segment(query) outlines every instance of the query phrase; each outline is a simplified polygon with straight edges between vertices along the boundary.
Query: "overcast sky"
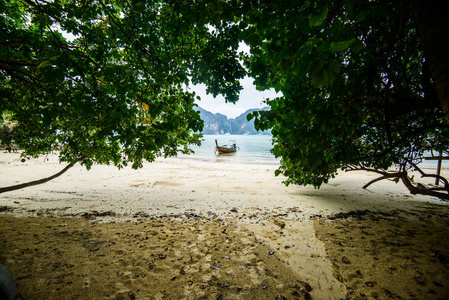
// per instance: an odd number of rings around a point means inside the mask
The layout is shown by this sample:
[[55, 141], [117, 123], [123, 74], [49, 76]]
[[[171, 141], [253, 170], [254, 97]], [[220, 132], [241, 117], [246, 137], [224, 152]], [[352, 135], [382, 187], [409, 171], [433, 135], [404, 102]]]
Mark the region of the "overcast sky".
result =
[[192, 86], [190, 86], [190, 90], [194, 92], [201, 97], [201, 101], [196, 100], [195, 103], [199, 105], [202, 108], [213, 113], [220, 113], [227, 116], [229, 118], [235, 118], [237, 117], [249, 109], [266, 107], [267, 105], [263, 103], [264, 99], [268, 98], [272, 99], [280, 95], [273, 90], [263, 91], [257, 91], [253, 84], [253, 79], [248, 77], [240, 81], [243, 89], [240, 93], [239, 101], [235, 104], [225, 102], [224, 97], [218, 95], [216, 99], [211, 95], [206, 94], [206, 89], [204, 84]]
[[[204, 84], [190, 86], [191, 90], [195, 91], [197, 95], [201, 97], [201, 101], [196, 100], [195, 103], [204, 109], [213, 113], [220, 113], [227, 116], [229, 118], [236, 118], [249, 109], [266, 107], [268, 106], [262, 102], [267, 98], [271, 99], [282, 95], [276, 93], [273, 89], [261, 92], [257, 90], [253, 84], [254, 78], [246, 77], [240, 81], [243, 88], [240, 93], [239, 101], [235, 104], [225, 102], [224, 97], [218, 95], [216, 99], [211, 95], [206, 94], [206, 88]], [[245, 43], [240, 43], [238, 52], [242, 51], [248, 53], [249, 53], [249, 48]]]

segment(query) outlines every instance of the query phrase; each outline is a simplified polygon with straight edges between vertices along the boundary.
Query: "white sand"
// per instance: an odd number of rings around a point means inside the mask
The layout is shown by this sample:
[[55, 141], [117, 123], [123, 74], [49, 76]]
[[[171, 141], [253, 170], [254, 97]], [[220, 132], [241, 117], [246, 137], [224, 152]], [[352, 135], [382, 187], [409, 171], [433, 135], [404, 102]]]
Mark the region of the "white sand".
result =
[[[366, 190], [361, 187], [378, 175], [365, 172], [343, 172], [320, 189], [291, 185], [287, 187], [282, 183], [283, 178], [273, 176], [277, 165], [236, 164], [222, 162], [223, 158], [219, 158], [216, 163], [187, 159], [172, 158], [160, 159], [153, 163], [148, 163], [138, 170], [127, 168], [120, 170], [112, 166], [94, 165], [90, 171], [77, 164], [60, 177], [44, 184], [16, 191], [0, 194], [1, 205], [30, 210], [49, 209], [64, 209], [64, 214], [73, 214], [92, 211], [111, 211], [121, 216], [129, 217], [140, 211], [152, 215], [193, 213], [207, 216], [211, 213], [219, 215], [249, 218], [256, 213], [261, 217], [276, 214], [288, 214], [287, 219], [296, 220], [304, 220], [315, 214], [329, 215], [337, 212], [360, 209], [379, 210], [406, 209], [417, 209], [427, 203], [445, 203], [436, 198], [418, 195], [410, 195], [409, 191], [400, 183], [385, 180], [376, 183]], [[56, 156], [52, 155], [45, 158], [27, 160], [25, 163], [20, 162], [19, 153], [0, 153], [0, 186], [2, 187], [47, 177], [61, 170], [66, 165], [58, 163]], [[224, 157], [228, 161], [232, 161], [232, 157]], [[231, 212], [231, 208], [236, 208], [237, 212]]]
[[[327, 260], [324, 245], [315, 236], [313, 225], [307, 220], [316, 215], [328, 215], [362, 209], [381, 211], [402, 210], [420, 210], [427, 205], [438, 204], [448, 205], [449, 203], [427, 196], [411, 195], [402, 184], [384, 180], [373, 185], [367, 191], [361, 187], [378, 175], [364, 172], [341, 173], [328, 184], [316, 190], [312, 187], [286, 186], [282, 184], [283, 178], [273, 176], [277, 165], [234, 164], [231, 157], [220, 157], [214, 162], [209, 162], [182, 158], [160, 159], [153, 163], [148, 163], [138, 170], [127, 168], [119, 170], [112, 166], [95, 165], [89, 172], [84, 167], [77, 165], [58, 178], [45, 184], [11, 192], [0, 194], [0, 205], [12, 208], [15, 216], [44, 215], [68, 216], [96, 212], [109, 212], [114, 215], [104, 219], [136, 220], [144, 216], [174, 215], [180, 217], [188, 213], [208, 217], [217, 217], [246, 226], [274, 249], [278, 246], [280, 254], [293, 269], [307, 279], [314, 288], [311, 295], [317, 299], [338, 299], [344, 295], [344, 286], [333, 277], [331, 263]], [[32, 159], [22, 163], [18, 153], [0, 153], [0, 186], [4, 187], [50, 176], [62, 169], [65, 164], [59, 164], [56, 155], [51, 155], [46, 158]], [[282, 219], [287, 225], [282, 229], [273, 222], [274, 218]], [[287, 251], [281, 249], [287, 245], [295, 245]]]

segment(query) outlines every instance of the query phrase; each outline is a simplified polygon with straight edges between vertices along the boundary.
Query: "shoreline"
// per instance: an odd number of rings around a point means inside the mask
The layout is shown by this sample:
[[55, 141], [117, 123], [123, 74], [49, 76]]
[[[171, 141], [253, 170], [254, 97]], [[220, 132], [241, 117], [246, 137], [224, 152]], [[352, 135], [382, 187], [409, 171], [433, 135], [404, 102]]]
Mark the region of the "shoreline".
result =
[[[211, 214], [226, 217], [240, 217], [248, 219], [252, 215], [281, 215], [292, 220], [305, 220], [314, 215], [330, 215], [351, 210], [365, 209], [381, 211], [418, 209], [425, 204], [439, 204], [449, 206], [449, 202], [432, 197], [420, 195], [413, 195], [400, 183], [384, 180], [371, 185], [367, 190], [361, 187], [379, 175], [361, 171], [342, 172], [318, 189], [308, 186], [286, 186], [282, 183], [283, 176], [273, 176], [277, 165], [239, 164], [217, 162], [213, 163], [195, 160], [168, 158], [145, 164], [142, 169], [134, 170], [129, 167], [119, 170], [113, 166], [94, 165], [90, 171], [77, 164], [61, 176], [45, 184], [0, 194], [0, 204], [14, 210], [16, 214], [30, 215], [26, 211], [45, 213], [54, 209], [56, 215], [71, 216], [94, 211], [101, 213], [110, 212], [121, 218], [128, 218], [139, 213], [144, 213], [153, 216], [190, 213], [206, 216]], [[0, 186], [6, 186], [43, 178], [55, 174], [65, 166], [58, 163], [56, 155], [50, 155], [46, 158], [32, 159], [21, 164], [18, 153], [0, 153]], [[443, 170], [443, 175], [448, 174], [449, 170]]]
[[[149, 241], [135, 237], [139, 235], [151, 238], [151, 230], [159, 230], [162, 221], [164, 228], [177, 228], [165, 248], [179, 254], [177, 248], [187, 235], [197, 247], [194, 253], [206, 253], [214, 249], [211, 245], [202, 243], [204, 236], [221, 236], [220, 231], [239, 238], [226, 245], [240, 247], [246, 252], [245, 261], [237, 263], [237, 258], [226, 254], [227, 249], [218, 247], [219, 257], [199, 254], [198, 262], [203, 265], [185, 263], [197, 272], [207, 270], [209, 274], [191, 273], [192, 280], [183, 281], [185, 297], [191, 295], [246, 299], [251, 292], [271, 299], [281, 294], [288, 299], [324, 299], [339, 299], [348, 295], [354, 298], [371, 291], [387, 294], [378, 283], [378, 289], [367, 289], [366, 282], [351, 279], [357, 270], [341, 271], [348, 267], [337, 254], [346, 249], [335, 243], [336, 238], [343, 234], [338, 225], [347, 220], [346, 227], [357, 229], [359, 222], [365, 222], [384, 232], [384, 223], [391, 219], [408, 224], [426, 219], [435, 223], [432, 228], [438, 228], [438, 235], [444, 234], [444, 228], [437, 224], [448, 222], [449, 203], [430, 197], [411, 195], [403, 185], [384, 180], [365, 190], [361, 187], [378, 175], [364, 172], [352, 172], [342, 173], [321, 188], [282, 185], [282, 177], [274, 177], [275, 165], [238, 164], [171, 158], [157, 160], [138, 170], [127, 168], [119, 170], [112, 166], [94, 165], [89, 172], [77, 164], [61, 177], [45, 184], [0, 195], [0, 220], [16, 230], [25, 224], [41, 224], [34, 227], [28, 226], [31, 246], [25, 243], [24, 250], [37, 243], [74, 243], [73, 247], [79, 247], [79, 243], [93, 243], [101, 239], [97, 234], [111, 232], [104, 241], [114, 241], [113, 248], [125, 247], [126, 239], [120, 241], [113, 238], [119, 231], [129, 231], [138, 247], [119, 254], [102, 246], [98, 248], [110, 259], [107, 264], [117, 266], [117, 259], [128, 261], [126, 272], [134, 273], [133, 265], [141, 264], [140, 259], [154, 252], [139, 250], [140, 246], [152, 248]], [[0, 153], [0, 186], [51, 176], [65, 166], [58, 164], [56, 156], [31, 160], [21, 163], [17, 153]], [[127, 299], [143, 297], [146, 282], [142, 276], [150, 276], [147, 269], [139, 269], [137, 278], [131, 278], [121, 275], [108, 280], [121, 282], [122, 288], [108, 286], [109, 291], [101, 290], [103, 296], [109, 293], [112, 298], [120, 295]], [[57, 263], [82, 266], [96, 273], [98, 266], [86, 266], [90, 260], [97, 261], [89, 249], [84, 255], [85, 262], [69, 263], [54, 262], [59, 257], [40, 256], [51, 264]], [[26, 272], [18, 262], [19, 258], [0, 251], [0, 261], [17, 272]], [[159, 280], [180, 270], [175, 258], [169, 261], [164, 259], [164, 269], [158, 270]], [[258, 272], [235, 282], [224, 274], [236, 274], [241, 265], [248, 265]], [[19, 288], [25, 295], [28, 284], [33, 285], [37, 279], [31, 275], [19, 275]], [[38, 240], [46, 225], [63, 234], [46, 233], [50, 241]], [[72, 228], [89, 228], [90, 236], [85, 240], [75, 236], [81, 231], [68, 229]], [[440, 296], [445, 294], [449, 289], [437, 279], [438, 286], [431, 288]], [[170, 282], [164, 281], [166, 294], [181, 291]], [[88, 270], [82, 269], [70, 275], [70, 281], [84, 280], [75, 277]], [[407, 295], [405, 291], [389, 288], [383, 288], [396, 295]], [[222, 269], [213, 269], [213, 259], [220, 259]], [[217, 288], [212, 276], [220, 279], [220, 284], [230, 285]], [[254, 265], [254, 252], [264, 258]], [[348, 259], [355, 262], [357, 253], [347, 253]], [[62, 290], [69, 291], [73, 286], [65, 281]], [[12, 235], [3, 237], [5, 243], [16, 238]], [[428, 295], [428, 288], [413, 292]], [[57, 270], [67, 273], [67, 266]], [[157, 298], [163, 298], [163, 288]], [[261, 282], [265, 279], [270, 282], [266, 285]], [[350, 237], [343, 235], [345, 243]], [[22, 239], [23, 229], [17, 238]], [[329, 239], [327, 233], [336, 235]], [[256, 251], [254, 245], [262, 246]], [[270, 291], [263, 286], [272, 286]], [[109, 253], [115, 253], [114, 257], [109, 257]], [[220, 258], [230, 256], [231, 260]], [[416, 284], [412, 275], [410, 280]], [[240, 281], [246, 284], [239, 286]]]

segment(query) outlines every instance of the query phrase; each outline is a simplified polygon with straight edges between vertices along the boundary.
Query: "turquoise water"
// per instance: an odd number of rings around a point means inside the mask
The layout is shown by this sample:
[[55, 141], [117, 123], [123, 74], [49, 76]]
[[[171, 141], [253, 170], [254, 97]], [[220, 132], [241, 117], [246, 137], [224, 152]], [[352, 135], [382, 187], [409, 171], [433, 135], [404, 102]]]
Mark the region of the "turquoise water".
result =
[[[279, 162], [270, 151], [272, 148], [272, 136], [264, 135], [204, 135], [201, 147], [193, 146], [190, 148], [196, 152], [190, 155], [180, 155], [179, 158], [184, 159], [191, 159], [195, 160], [219, 162], [236, 163], [246, 163], [269, 164], [278, 164]], [[218, 154], [214, 152], [215, 146], [215, 139], [217, 139], [219, 145], [228, 144], [229, 140], [236, 140], [238, 150], [236, 153], [226, 154]], [[419, 167], [427, 169], [436, 169], [437, 165], [437, 161], [431, 161], [425, 160], [419, 164]], [[442, 168], [446, 169], [449, 168], [449, 159], [442, 162]]]
[[[269, 164], [276, 164], [279, 162], [270, 151], [272, 147], [272, 136], [264, 135], [205, 135], [204, 134], [201, 147], [193, 146], [190, 148], [196, 152], [190, 155], [180, 155], [179, 158], [209, 161], [214, 161], [234, 163], [246, 163]], [[218, 145], [226, 145], [231, 140], [235, 140], [238, 148], [237, 152], [229, 154], [219, 154], [215, 153], [215, 139], [217, 139]]]

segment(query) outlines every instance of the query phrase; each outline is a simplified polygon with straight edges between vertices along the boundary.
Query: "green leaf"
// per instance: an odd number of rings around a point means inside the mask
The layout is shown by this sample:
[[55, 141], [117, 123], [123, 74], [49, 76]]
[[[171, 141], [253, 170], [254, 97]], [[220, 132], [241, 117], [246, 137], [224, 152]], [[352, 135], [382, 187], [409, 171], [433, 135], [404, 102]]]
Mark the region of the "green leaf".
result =
[[355, 39], [355, 41], [351, 47], [351, 50], [355, 52], [353, 53], [359, 53], [362, 49], [364, 46], [363, 42], [357, 39], [356, 41]]
[[276, 92], [277, 92], [281, 91], [283, 86], [282, 83], [278, 82], [275, 86], [276, 87], [274, 87]]
[[37, 68], [39, 69], [42, 68], [46, 67], [50, 65], [51, 65], [51, 61], [49, 60], [45, 61], [44, 61], [39, 64]]
[[334, 59], [329, 62], [327, 69], [328, 76], [328, 80], [330, 83], [334, 81], [339, 73], [340, 73], [340, 64], [338, 60]]
[[362, 11], [355, 16], [354, 21], [355, 24], [359, 23], [365, 20], [368, 15], [368, 9], [367, 11], [366, 9]]
[[319, 14], [310, 14], [309, 17], [309, 25], [312, 27], [316, 27], [321, 25], [325, 20], [328, 14], [328, 9], [327, 7], [323, 7], [318, 13]]
[[313, 50], [314, 46], [312, 41], [307, 41], [307, 42], [303, 44], [295, 54], [294, 57], [295, 60], [307, 54], [308, 54]]
[[321, 68], [312, 72], [311, 75], [312, 83], [315, 88], [323, 88], [328, 82], [328, 73], [326, 69], [322, 68]]
[[319, 61], [313, 65], [311, 69], [310, 76], [312, 81], [312, 85], [316, 88], [321, 88], [325, 86], [328, 82], [328, 76], [324, 61]]
[[329, 48], [330, 47], [328, 43], [327, 42], [323, 42], [317, 47], [317, 51], [320, 53], [323, 53], [327, 51]]
[[334, 42], [333, 41], [330, 45], [329, 49], [331, 53], [334, 53], [346, 50], [354, 43], [355, 39], [354, 38], [346, 41]]
[[330, 72], [335, 75], [339, 74], [340, 70], [340, 64], [338, 60], [334, 59], [329, 62], [328, 67], [329, 72]]

